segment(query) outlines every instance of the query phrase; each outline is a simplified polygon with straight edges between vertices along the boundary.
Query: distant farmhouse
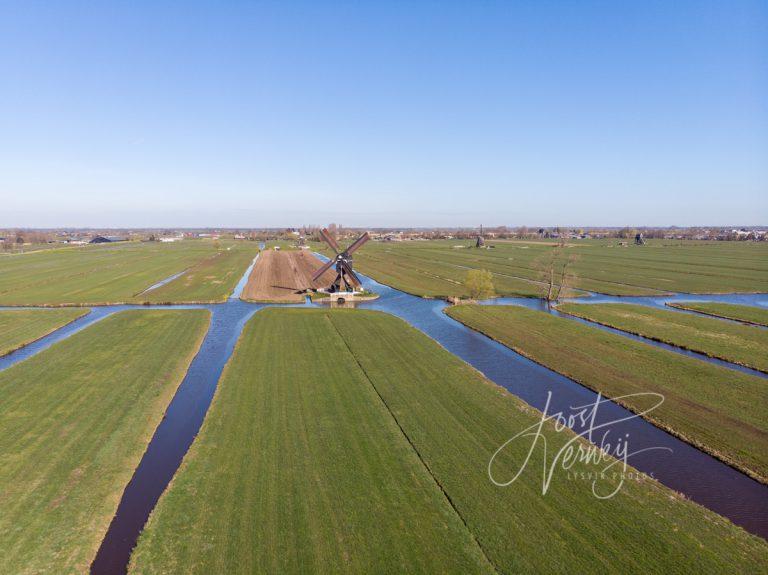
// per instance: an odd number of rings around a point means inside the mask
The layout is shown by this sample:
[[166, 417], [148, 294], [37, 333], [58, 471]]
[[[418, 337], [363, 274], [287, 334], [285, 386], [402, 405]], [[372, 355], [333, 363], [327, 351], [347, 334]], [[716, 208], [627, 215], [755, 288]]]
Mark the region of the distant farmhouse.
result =
[[128, 238], [119, 236], [96, 236], [89, 241], [90, 244], [95, 244], [110, 243], [128, 241]]

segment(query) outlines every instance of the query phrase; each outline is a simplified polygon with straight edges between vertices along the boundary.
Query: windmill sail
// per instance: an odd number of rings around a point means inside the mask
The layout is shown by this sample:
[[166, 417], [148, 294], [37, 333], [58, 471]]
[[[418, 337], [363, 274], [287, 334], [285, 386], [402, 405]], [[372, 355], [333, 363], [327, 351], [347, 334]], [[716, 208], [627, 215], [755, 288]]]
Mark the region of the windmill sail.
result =
[[321, 237], [336, 254], [315, 272], [312, 277], [313, 281], [317, 281], [327, 270], [334, 266], [337, 273], [335, 280], [327, 290], [332, 293], [335, 292], [359, 289], [362, 285], [360, 278], [355, 274], [352, 268], [352, 259], [351, 254], [357, 250], [370, 239], [370, 235], [366, 232], [356, 239], [352, 244], [342, 251], [336, 241], [330, 234], [326, 228], [319, 231]]

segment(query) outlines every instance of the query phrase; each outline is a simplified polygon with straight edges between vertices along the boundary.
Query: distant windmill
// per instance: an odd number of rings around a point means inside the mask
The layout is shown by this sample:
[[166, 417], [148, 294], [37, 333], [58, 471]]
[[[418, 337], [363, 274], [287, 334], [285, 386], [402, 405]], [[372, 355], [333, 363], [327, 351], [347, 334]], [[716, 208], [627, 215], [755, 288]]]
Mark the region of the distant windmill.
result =
[[476, 239], [476, 248], [480, 248], [485, 246], [485, 242], [483, 236], [483, 228], [481, 224], [480, 228], [480, 232]]
[[334, 251], [336, 255], [314, 273], [312, 280], [315, 281], [321, 277], [324, 273], [334, 265], [337, 273], [335, 280], [327, 290], [332, 293], [343, 291], [353, 291], [360, 288], [362, 285], [360, 280], [353, 271], [351, 254], [358, 249], [371, 238], [366, 231], [358, 238], [346, 249], [343, 252], [334, 238], [329, 234], [327, 229], [323, 228], [320, 232], [321, 237]]

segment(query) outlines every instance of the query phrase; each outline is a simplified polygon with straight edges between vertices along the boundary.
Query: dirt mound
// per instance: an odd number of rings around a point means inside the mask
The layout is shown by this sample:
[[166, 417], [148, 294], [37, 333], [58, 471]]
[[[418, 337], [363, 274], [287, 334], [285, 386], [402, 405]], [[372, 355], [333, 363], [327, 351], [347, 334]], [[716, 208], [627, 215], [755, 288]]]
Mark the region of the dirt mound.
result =
[[260, 255], [253, 269], [242, 294], [242, 299], [252, 301], [288, 303], [300, 303], [304, 301], [305, 297], [304, 291], [310, 288], [328, 287], [335, 277], [335, 270], [327, 270], [317, 282], [312, 282], [312, 275], [324, 264], [319, 259], [305, 250], [297, 251], [284, 251], [264, 250]]

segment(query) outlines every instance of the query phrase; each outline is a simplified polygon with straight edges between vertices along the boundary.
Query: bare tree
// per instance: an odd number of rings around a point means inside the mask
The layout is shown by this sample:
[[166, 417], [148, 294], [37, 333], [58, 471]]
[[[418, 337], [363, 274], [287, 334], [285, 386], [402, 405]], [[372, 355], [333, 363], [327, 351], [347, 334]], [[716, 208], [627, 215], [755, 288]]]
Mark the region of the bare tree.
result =
[[573, 285], [577, 276], [573, 270], [573, 264], [579, 258], [576, 254], [568, 252], [563, 241], [533, 261], [532, 266], [536, 273], [541, 286], [541, 297], [550, 304], [557, 301]]

